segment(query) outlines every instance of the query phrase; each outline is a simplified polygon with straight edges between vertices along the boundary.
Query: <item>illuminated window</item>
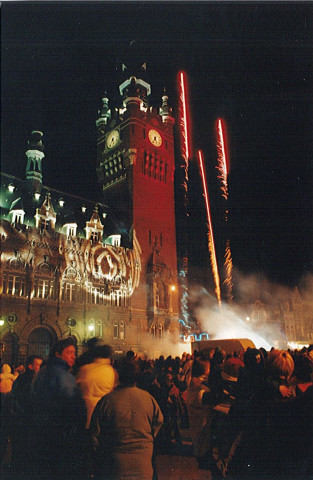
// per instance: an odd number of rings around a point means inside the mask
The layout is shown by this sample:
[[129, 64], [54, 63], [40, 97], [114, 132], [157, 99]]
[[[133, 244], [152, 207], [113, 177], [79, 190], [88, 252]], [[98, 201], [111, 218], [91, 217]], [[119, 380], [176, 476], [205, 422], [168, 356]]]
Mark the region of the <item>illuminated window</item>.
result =
[[110, 235], [107, 240], [112, 246], [119, 247], [121, 246], [121, 235]]
[[74, 283], [66, 283], [63, 287], [62, 296], [62, 300], [70, 302], [74, 301], [76, 297], [75, 292], [76, 294], [76, 284]]
[[25, 277], [17, 275], [8, 275], [7, 277], [6, 273], [4, 276], [3, 274], [3, 293], [5, 294], [17, 296], [25, 296], [26, 294], [26, 288]]
[[159, 338], [159, 339], [163, 338], [163, 326], [164, 325], [156, 323], [158, 324], [153, 324], [151, 328], [150, 333], [154, 338]]
[[49, 298], [53, 298], [54, 300], [54, 280], [46, 279], [44, 279], [36, 277], [34, 281], [34, 296], [37, 298], [43, 298], [41, 299]]
[[75, 237], [76, 235], [77, 228], [77, 224], [67, 224], [66, 227], [66, 233], [68, 238]]
[[50, 226], [50, 219], [42, 218], [40, 218], [40, 230], [49, 230]]
[[155, 296], [155, 305], [158, 310], [160, 306], [160, 296], [158, 287], [156, 287]]
[[96, 230], [91, 230], [90, 235], [90, 239], [92, 244], [94, 244], [98, 243], [99, 239], [99, 232], [95, 231]]
[[23, 224], [24, 220], [24, 218], [25, 212], [21, 210], [14, 210], [16, 211], [12, 211], [12, 223], [19, 224]]
[[39, 279], [38, 282], [38, 286], [37, 297], [40, 298], [48, 298], [49, 294], [49, 280], [41, 279]]
[[115, 321], [113, 327], [113, 338], [115, 339], [119, 339], [124, 340], [125, 338], [125, 324], [122, 320], [122, 322], [119, 322]]
[[119, 338], [123, 340], [125, 339], [125, 324], [124, 322], [120, 322], [119, 327]]
[[163, 337], [163, 325], [159, 324], [158, 327], [158, 337], [161, 338]]

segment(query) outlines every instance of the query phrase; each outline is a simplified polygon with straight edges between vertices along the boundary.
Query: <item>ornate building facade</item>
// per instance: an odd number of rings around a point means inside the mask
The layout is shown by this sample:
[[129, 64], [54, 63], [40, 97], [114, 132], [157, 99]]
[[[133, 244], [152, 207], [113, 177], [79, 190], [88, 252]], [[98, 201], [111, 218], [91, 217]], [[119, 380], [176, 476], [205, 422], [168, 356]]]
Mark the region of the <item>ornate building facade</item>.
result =
[[44, 186], [42, 168], [44, 156], [43, 132], [32, 131], [26, 152], [26, 172], [24, 180], [4, 173], [1, 179], [1, 310], [0, 325], [2, 357], [5, 362], [15, 364], [23, 361], [28, 354], [37, 353], [47, 357], [51, 345], [58, 339], [71, 335], [75, 337], [80, 352], [88, 339], [95, 336], [112, 345], [115, 353], [122, 353], [130, 349], [154, 355], [152, 344], [167, 337], [178, 338], [178, 305], [177, 260], [175, 227], [174, 174], [175, 166], [173, 128], [174, 122], [166, 93], [162, 98], [162, 105], [159, 110], [148, 105], [151, 88], [145, 81], [131, 77], [119, 86], [122, 106], [111, 111], [108, 98], [103, 98], [96, 123], [97, 131], [97, 175], [104, 194], [98, 203]]

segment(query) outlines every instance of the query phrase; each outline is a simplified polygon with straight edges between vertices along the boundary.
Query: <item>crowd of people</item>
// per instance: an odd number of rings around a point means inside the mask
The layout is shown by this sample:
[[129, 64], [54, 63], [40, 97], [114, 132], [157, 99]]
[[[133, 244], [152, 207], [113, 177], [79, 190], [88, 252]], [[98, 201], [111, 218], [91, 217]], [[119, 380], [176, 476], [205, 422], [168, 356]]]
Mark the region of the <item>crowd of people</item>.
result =
[[7, 478], [41, 480], [127, 480], [157, 480], [156, 458], [158, 454], [170, 454], [182, 445], [182, 431], [188, 431], [191, 437], [194, 456], [200, 469], [208, 472], [207, 479], [260, 480], [313, 480], [313, 345], [300, 351], [270, 350], [249, 348], [245, 351], [227, 354], [218, 348], [175, 357], [151, 359], [138, 357], [131, 349], [123, 358], [113, 359], [111, 347], [91, 338], [88, 348], [78, 359], [75, 339], [68, 337], [57, 342], [53, 347], [47, 360], [35, 355], [28, 358], [24, 370], [20, 368], [12, 373], [9, 365], [2, 365], [0, 377], [1, 407], [1, 471]]

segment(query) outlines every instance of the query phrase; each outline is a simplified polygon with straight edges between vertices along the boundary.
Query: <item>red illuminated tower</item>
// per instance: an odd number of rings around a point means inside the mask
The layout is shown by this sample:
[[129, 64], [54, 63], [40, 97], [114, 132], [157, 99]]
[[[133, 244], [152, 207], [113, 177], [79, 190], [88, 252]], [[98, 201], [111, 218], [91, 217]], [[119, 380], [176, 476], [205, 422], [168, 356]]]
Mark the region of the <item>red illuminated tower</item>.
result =
[[121, 247], [138, 249], [140, 253], [140, 282], [131, 299], [132, 318], [138, 320], [144, 330], [161, 338], [166, 330], [176, 331], [178, 322], [176, 234], [175, 228], [174, 175], [175, 166], [173, 130], [174, 122], [168, 102], [167, 94], [163, 95], [161, 108], [149, 107], [148, 98], [151, 92], [151, 87], [146, 81], [131, 76], [118, 87], [123, 103], [121, 109], [110, 110], [107, 96], [102, 99], [103, 104], [96, 122], [98, 133], [97, 144], [98, 178], [103, 190], [104, 201], [108, 206], [106, 233], [121, 235]]

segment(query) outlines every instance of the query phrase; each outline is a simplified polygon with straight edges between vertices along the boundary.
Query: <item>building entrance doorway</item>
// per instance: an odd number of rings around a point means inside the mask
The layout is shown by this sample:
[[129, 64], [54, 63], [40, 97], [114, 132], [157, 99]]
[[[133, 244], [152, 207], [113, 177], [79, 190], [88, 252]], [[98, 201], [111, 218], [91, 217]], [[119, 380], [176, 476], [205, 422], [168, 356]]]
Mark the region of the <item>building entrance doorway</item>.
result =
[[28, 344], [28, 355], [36, 354], [46, 359], [48, 358], [50, 349], [55, 342], [57, 341], [57, 337], [55, 333], [51, 331], [44, 327], [39, 327], [32, 331], [29, 337]]

